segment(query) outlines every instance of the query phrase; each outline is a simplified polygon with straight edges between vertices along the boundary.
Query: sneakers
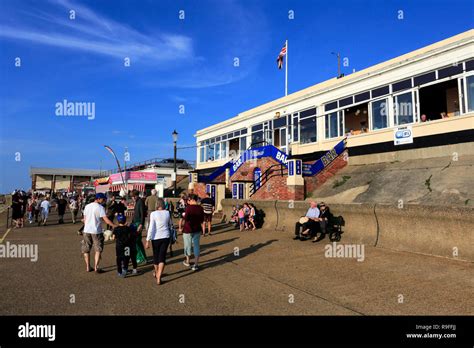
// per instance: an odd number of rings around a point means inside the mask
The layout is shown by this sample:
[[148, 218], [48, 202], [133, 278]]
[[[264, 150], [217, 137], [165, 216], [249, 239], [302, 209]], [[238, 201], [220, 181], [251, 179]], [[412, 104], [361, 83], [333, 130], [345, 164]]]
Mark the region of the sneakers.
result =
[[190, 264], [185, 261], [183, 261], [183, 265], [187, 267], [190, 267]]
[[120, 272], [117, 273], [118, 277], [123, 278], [127, 277], [126, 276], [126, 272], [118, 273]]
[[132, 274], [136, 275], [137, 273], [138, 275], [138, 270], [137, 269], [133, 269], [132, 272]]
[[198, 271], [199, 269], [198, 265], [193, 265], [191, 269], [193, 271]]

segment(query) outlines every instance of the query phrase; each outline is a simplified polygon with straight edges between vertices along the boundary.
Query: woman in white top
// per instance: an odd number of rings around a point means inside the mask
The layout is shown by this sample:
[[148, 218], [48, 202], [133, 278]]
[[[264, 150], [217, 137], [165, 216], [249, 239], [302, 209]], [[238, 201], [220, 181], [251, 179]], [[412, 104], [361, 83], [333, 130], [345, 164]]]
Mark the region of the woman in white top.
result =
[[157, 210], [151, 213], [149, 219], [149, 224], [145, 247], [149, 250], [150, 240], [153, 248], [153, 256], [154, 270], [153, 275], [156, 279], [158, 285], [162, 285], [161, 276], [164, 269], [166, 258], [166, 254], [170, 241], [172, 222], [169, 211], [165, 210], [165, 205], [163, 199], [159, 198], [158, 197], [156, 206]]

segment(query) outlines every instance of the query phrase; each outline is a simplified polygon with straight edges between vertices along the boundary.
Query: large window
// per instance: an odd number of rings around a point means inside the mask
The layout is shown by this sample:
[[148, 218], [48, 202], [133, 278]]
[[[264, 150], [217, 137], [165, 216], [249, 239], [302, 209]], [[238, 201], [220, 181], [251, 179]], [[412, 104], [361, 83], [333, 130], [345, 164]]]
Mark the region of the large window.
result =
[[223, 141], [221, 144], [221, 158], [225, 159], [226, 157], [227, 159], [227, 141]]
[[252, 147], [258, 147], [263, 146], [263, 139], [264, 141], [263, 135], [263, 131], [258, 131], [253, 133], [252, 134]]
[[372, 128], [374, 130], [383, 129], [388, 127], [388, 103], [387, 105], [388, 100], [386, 99], [383, 99], [372, 102], [371, 104], [372, 116], [371, 114]]
[[316, 142], [317, 140], [317, 135], [316, 116], [315, 116], [300, 120], [300, 143], [303, 143], [301, 144]]
[[214, 159], [214, 154], [215, 156], [214, 152], [215, 148], [214, 144], [212, 144], [207, 146], [207, 161], [213, 161]]
[[218, 143], [216, 144], [215, 145], [215, 159], [218, 160], [221, 158], [221, 149], [220, 145], [222, 144]]
[[422, 87], [419, 90], [420, 115], [425, 115], [421, 117], [421, 122], [440, 119], [446, 117], [458, 116], [460, 114], [460, 110], [458, 86], [458, 79], [454, 79]]
[[350, 107], [344, 110], [344, 133], [348, 135], [355, 135], [367, 132], [368, 130], [368, 103], [364, 103], [354, 106]]
[[240, 151], [245, 151], [247, 148], [247, 141], [246, 137], [241, 137], [240, 140]]
[[200, 162], [205, 162], [206, 158], [205, 160], [205, 146], [201, 146], [200, 151]]
[[474, 75], [472, 76], [468, 76], [466, 79], [467, 94], [468, 110], [470, 112], [474, 111]]
[[407, 93], [405, 93], [398, 95], [394, 96], [394, 125], [401, 125], [406, 124], [413, 123], [414, 120], [413, 109], [412, 91]]
[[293, 117], [293, 142], [297, 142], [299, 139], [298, 134], [299, 136], [298, 129], [298, 114], [294, 114]]
[[338, 112], [335, 112], [325, 115], [325, 135], [326, 139], [342, 136], [343, 132], [343, 122], [342, 111]]

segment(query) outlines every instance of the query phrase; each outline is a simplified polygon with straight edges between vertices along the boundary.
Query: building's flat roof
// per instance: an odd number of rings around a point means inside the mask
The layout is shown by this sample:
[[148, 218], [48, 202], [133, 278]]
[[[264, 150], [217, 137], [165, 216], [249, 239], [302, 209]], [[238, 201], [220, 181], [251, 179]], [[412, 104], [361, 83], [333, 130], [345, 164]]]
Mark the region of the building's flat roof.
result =
[[195, 137], [200, 136], [207, 133], [236, 123], [250, 118], [260, 113], [267, 112], [272, 110], [300, 100], [309, 96], [315, 96], [328, 90], [353, 83], [368, 77], [400, 66], [405, 63], [412, 61], [425, 55], [431, 54], [443, 49], [448, 46], [455, 45], [463, 41], [470, 41], [474, 39], [474, 28], [467, 31], [443, 40], [389, 60], [337, 79], [333, 78], [322, 82], [280, 98], [274, 100], [243, 112], [231, 118], [208, 127], [197, 131]]
[[86, 176], [99, 176], [101, 170], [85, 169], [78, 169], [56, 168], [46, 168], [34, 167], [30, 167], [30, 176], [37, 175], [63, 175]]

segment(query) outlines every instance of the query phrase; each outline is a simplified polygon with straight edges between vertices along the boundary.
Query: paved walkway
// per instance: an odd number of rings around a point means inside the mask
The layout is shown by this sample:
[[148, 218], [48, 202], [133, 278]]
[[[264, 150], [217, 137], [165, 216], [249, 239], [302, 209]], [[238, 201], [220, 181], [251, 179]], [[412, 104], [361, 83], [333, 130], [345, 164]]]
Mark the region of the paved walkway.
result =
[[[318, 243], [293, 241], [290, 233], [257, 230], [240, 232], [225, 225], [219, 225], [217, 234], [202, 239], [202, 269], [194, 273], [182, 265], [182, 238], [176, 248], [174, 257], [168, 259], [164, 285], [157, 287], [152, 276], [152, 265], [140, 266], [142, 274], [121, 279], [115, 275], [115, 248], [113, 242], [106, 242], [102, 265], [107, 272], [103, 274], [86, 273], [80, 250], [80, 238], [75, 232], [79, 225], [68, 224], [42, 227], [31, 226], [10, 232], [4, 242], [19, 244], [38, 243], [39, 257], [37, 262], [16, 258], [0, 259], [0, 314], [91, 314], [254, 315], [447, 315], [474, 314], [474, 264], [466, 262], [393, 251], [365, 246], [365, 258], [363, 262], [348, 258], [325, 258], [326, 239]], [[2, 228], [0, 239], [5, 232]], [[238, 249], [238, 256], [233, 253]], [[151, 256], [151, 249], [146, 251]]]

